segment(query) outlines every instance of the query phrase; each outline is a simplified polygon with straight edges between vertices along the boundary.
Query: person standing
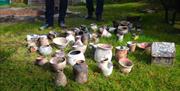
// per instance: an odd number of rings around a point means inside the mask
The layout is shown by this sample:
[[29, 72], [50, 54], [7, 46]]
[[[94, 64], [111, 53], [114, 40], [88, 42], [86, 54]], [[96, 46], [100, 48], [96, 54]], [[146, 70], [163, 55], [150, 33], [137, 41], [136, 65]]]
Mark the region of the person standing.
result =
[[[45, 0], [46, 9], [45, 14], [45, 20], [46, 20], [44, 25], [40, 27], [40, 30], [43, 30], [50, 27], [53, 27], [54, 23], [54, 18], [53, 20], [54, 12], [54, 0]], [[67, 11], [68, 0], [60, 0], [59, 7], [59, 14], [58, 23], [61, 28], [65, 28], [66, 27], [65, 22], [66, 11]]]
[[[102, 16], [104, 4], [104, 0], [96, 0], [96, 10], [95, 13], [97, 22], [98, 21], [102, 21]], [[94, 9], [93, 0], [86, 0], [86, 4], [87, 12], [88, 13], [86, 17], [84, 18], [87, 19], [93, 19], [93, 15]]]

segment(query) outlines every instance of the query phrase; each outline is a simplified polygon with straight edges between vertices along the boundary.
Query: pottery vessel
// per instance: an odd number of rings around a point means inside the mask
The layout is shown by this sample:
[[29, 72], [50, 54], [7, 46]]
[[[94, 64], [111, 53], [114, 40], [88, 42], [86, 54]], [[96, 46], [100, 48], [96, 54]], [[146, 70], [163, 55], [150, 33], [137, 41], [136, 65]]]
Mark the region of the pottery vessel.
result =
[[83, 53], [84, 52], [82, 52], [78, 50], [73, 50], [69, 52], [67, 56], [68, 63], [73, 66], [75, 64], [77, 64], [75, 63], [79, 60], [81, 60], [85, 61], [85, 57]]
[[97, 24], [93, 24], [95, 23], [91, 24], [90, 23], [90, 28], [94, 31], [92, 32], [96, 32], [98, 29], [98, 28]]
[[55, 57], [59, 57], [60, 58], [65, 57], [65, 52], [62, 50], [56, 50], [54, 55], [52, 56]]
[[74, 44], [75, 45], [79, 45], [80, 46], [81, 45], [82, 47], [83, 43], [81, 40], [81, 37], [83, 36], [76, 36], [76, 40]]
[[111, 37], [112, 36], [111, 33], [109, 33], [106, 28], [107, 27], [102, 27], [99, 29], [101, 33], [102, 38], [103, 37]]
[[131, 41], [127, 42], [127, 47], [129, 47], [129, 51], [131, 52], [135, 52], [136, 48], [136, 43]]
[[61, 37], [57, 37], [53, 39], [53, 42], [58, 48], [63, 49], [67, 46], [68, 42], [66, 39], [67, 38]]
[[114, 48], [110, 45], [106, 44], [98, 44], [93, 46], [96, 48], [94, 55], [94, 58], [96, 62], [100, 62], [102, 59], [103, 58], [108, 58], [108, 61], [111, 62], [112, 56], [112, 48]]
[[124, 35], [122, 34], [117, 34], [118, 40], [119, 41], [121, 41], [122, 42], [124, 38]]
[[44, 55], [48, 55], [52, 53], [52, 48], [49, 44], [48, 46], [40, 46], [38, 50], [39, 50], [40, 54]]
[[75, 77], [75, 81], [82, 84], [87, 82], [88, 80], [88, 65], [82, 60], [78, 60], [76, 64], [73, 66], [73, 70]]
[[41, 56], [40, 56], [36, 58], [35, 64], [40, 65], [38, 66], [42, 66], [48, 62], [48, 61], [45, 57]]
[[87, 48], [87, 45], [74, 45], [72, 46], [74, 50], [78, 50], [82, 52], [83, 53], [85, 53]]
[[55, 81], [55, 83], [57, 86], [61, 86], [65, 87], [67, 84], [67, 80], [66, 76], [63, 71], [64, 70], [58, 70]]
[[127, 34], [129, 30], [128, 27], [129, 26], [118, 26], [118, 28], [117, 33], [120, 34]]
[[76, 34], [72, 31], [67, 31], [66, 34], [67, 32], [66, 40], [69, 42], [74, 43], [75, 41], [75, 36], [74, 35]]
[[39, 43], [39, 46], [45, 46], [49, 45], [49, 40], [47, 38], [43, 37], [42, 37], [38, 39]]
[[28, 41], [28, 48], [30, 52], [35, 52], [39, 49], [38, 48], [35, 42], [31, 41]]
[[103, 58], [103, 61], [102, 59], [99, 63], [98, 61], [98, 66], [101, 70], [103, 72], [104, 76], [110, 76], [111, 75], [113, 70], [113, 66], [112, 62], [108, 61], [108, 58]]
[[99, 41], [98, 35], [96, 33], [92, 33], [90, 37], [92, 43], [98, 43]]
[[51, 40], [55, 38], [60, 34], [54, 31], [50, 31], [48, 35], [47, 35], [50, 40], [51, 38]]
[[119, 58], [119, 63], [121, 67], [120, 70], [121, 68], [121, 72], [126, 73], [126, 74], [130, 72], [133, 66], [133, 63], [127, 58], [121, 58], [120, 60]]
[[151, 43], [145, 42], [141, 42], [143, 43], [137, 43], [137, 47], [142, 49], [146, 49], [147, 47], [151, 47]]
[[65, 57], [59, 58], [61, 57], [52, 57], [50, 61], [51, 65], [52, 63], [52, 66], [56, 72], [58, 70], [63, 70], [66, 66], [66, 58]]
[[88, 45], [90, 36], [89, 37], [89, 33], [84, 32], [81, 38], [81, 40], [84, 45]]
[[122, 58], [126, 58], [128, 53], [129, 48], [125, 46], [120, 46], [116, 47], [115, 53], [115, 57], [117, 61]]

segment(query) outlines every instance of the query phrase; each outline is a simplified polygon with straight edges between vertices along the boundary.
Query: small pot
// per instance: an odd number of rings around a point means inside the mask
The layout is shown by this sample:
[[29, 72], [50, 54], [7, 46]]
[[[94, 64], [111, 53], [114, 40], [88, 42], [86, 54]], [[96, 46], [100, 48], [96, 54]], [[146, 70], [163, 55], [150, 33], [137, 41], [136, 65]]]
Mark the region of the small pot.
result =
[[40, 65], [38, 66], [42, 66], [48, 62], [48, 61], [45, 57], [41, 56], [40, 56], [36, 58], [35, 64]]
[[60, 58], [58, 57], [55, 57], [51, 58], [50, 62], [52, 65], [55, 71], [59, 70], [63, 70], [66, 66], [66, 58], [64, 57]]
[[40, 54], [44, 55], [48, 55], [52, 53], [52, 48], [49, 44], [48, 46], [40, 46], [39, 49]]
[[82, 52], [83, 53], [85, 53], [87, 48], [87, 45], [74, 45], [73, 48], [74, 50], [78, 50]]
[[130, 72], [133, 66], [133, 63], [127, 58], [121, 58], [120, 60], [119, 58], [119, 63], [121, 67], [121, 72], [126, 73], [126, 74]]
[[126, 58], [128, 53], [129, 48], [125, 46], [119, 46], [117, 47], [116, 48], [115, 57], [117, 61], [122, 58]]
[[103, 73], [105, 77], [106, 75], [106, 77], [111, 75], [113, 70], [113, 66], [112, 62], [110, 62], [109, 63], [108, 58], [104, 58], [104, 59], [99, 62], [98, 61], [98, 66], [101, 70]]
[[84, 52], [82, 52], [78, 50], [73, 50], [69, 52], [67, 56], [68, 56], [67, 59], [68, 59], [68, 63], [73, 66], [75, 64], [77, 64], [75, 63], [79, 60], [81, 60], [85, 61], [85, 57], [83, 53]]
[[48, 38], [43, 37], [39, 38], [38, 42], [39, 40], [39, 45], [41, 46], [45, 46], [49, 45], [49, 40], [47, 39]]
[[57, 86], [61, 86], [65, 87], [67, 84], [67, 80], [66, 76], [63, 71], [64, 70], [58, 70], [55, 81], [55, 83]]
[[67, 38], [61, 37], [57, 37], [53, 39], [53, 43], [56, 45], [57, 45], [58, 48], [63, 49], [67, 46], [68, 42], [66, 39]]
[[136, 47], [136, 43], [131, 41], [127, 42], [127, 44], [128, 48], [129, 46], [129, 51], [131, 52], [135, 52]]
[[118, 40], [122, 42], [124, 38], [124, 35], [122, 34], [117, 34]]
[[98, 45], [94, 45], [92, 46], [96, 49], [94, 54], [94, 58], [96, 62], [100, 62], [102, 59], [103, 58], [108, 58], [108, 61], [111, 62], [112, 56], [112, 48], [114, 48], [110, 45], [106, 44], [96, 44]]
[[87, 82], [88, 80], [88, 65], [82, 60], [78, 60], [76, 64], [73, 66], [73, 70], [75, 77], [76, 82], [81, 83], [82, 84]]

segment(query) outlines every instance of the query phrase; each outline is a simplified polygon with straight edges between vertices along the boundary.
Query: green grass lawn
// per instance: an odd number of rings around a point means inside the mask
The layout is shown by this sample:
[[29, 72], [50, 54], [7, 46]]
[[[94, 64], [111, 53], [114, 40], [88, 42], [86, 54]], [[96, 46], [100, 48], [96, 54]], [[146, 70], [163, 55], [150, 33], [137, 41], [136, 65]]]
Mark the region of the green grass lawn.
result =
[[[143, 3], [127, 3], [123, 4], [113, 4], [105, 5], [104, 16], [105, 21], [96, 24], [101, 25], [105, 24], [108, 25], [112, 25], [112, 20], [123, 19], [128, 15], [138, 15], [142, 16], [143, 20], [142, 19], [144, 33], [140, 37], [137, 41], [140, 42], [148, 42], [161, 41], [176, 42], [176, 60], [173, 66], [169, 67], [166, 67], [149, 64], [151, 60], [150, 55], [146, 55], [143, 51], [137, 51], [134, 53], [129, 54], [129, 58], [133, 61], [134, 67], [131, 73], [127, 75], [122, 74], [117, 66], [118, 64], [114, 59], [112, 60], [114, 64], [114, 69], [112, 75], [109, 77], [104, 77], [103, 74], [97, 71], [97, 66], [90, 53], [90, 50], [87, 50], [86, 57], [86, 61], [89, 67], [89, 78], [87, 83], [82, 85], [77, 83], [73, 80], [73, 76], [72, 67], [68, 66], [64, 71], [67, 77], [68, 81], [68, 85], [65, 87], [56, 87], [53, 81], [55, 77], [54, 73], [47, 68], [48, 67], [44, 68], [34, 65], [34, 61], [38, 54], [36, 53], [29, 53], [27, 49], [25, 39], [27, 34], [47, 34], [50, 30], [42, 31], [37, 31], [42, 22], [30, 23], [14, 23], [10, 24], [6, 23], [0, 24], [0, 90], [3, 91], [57, 91], [55, 90], [64, 91], [126, 91], [180, 91], [180, 25], [176, 24], [176, 27], [163, 23], [163, 12], [159, 11], [158, 13], [150, 14], [145, 14], [139, 13], [135, 10], [147, 6]], [[80, 26], [82, 24], [86, 24], [88, 25], [96, 21], [89, 21], [79, 17], [67, 17], [66, 20], [69, 28]], [[106, 43], [111, 44], [115, 47], [121, 45], [125, 45], [126, 42], [131, 40], [130, 34], [128, 34], [123, 42], [117, 42], [114, 36], [111, 38], [100, 38], [101, 43]], [[82, 15], [86, 14], [85, 6], [71, 6], [69, 10], [77, 11], [81, 11]], [[57, 26], [56, 31], [62, 31]]]

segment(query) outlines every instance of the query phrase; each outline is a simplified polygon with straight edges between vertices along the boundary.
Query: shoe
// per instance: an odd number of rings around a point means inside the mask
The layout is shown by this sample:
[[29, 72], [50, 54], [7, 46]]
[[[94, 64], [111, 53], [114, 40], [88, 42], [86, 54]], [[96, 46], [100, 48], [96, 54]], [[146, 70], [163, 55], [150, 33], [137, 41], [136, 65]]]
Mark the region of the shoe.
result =
[[66, 28], [65, 22], [61, 21], [63, 22], [60, 22], [59, 26], [62, 28]]
[[53, 29], [53, 27], [48, 24], [45, 24], [43, 25], [38, 29], [43, 30], [50, 28], [48, 29]]
[[91, 20], [94, 18], [92, 16], [88, 15], [84, 17], [86, 18], [84, 19]]

